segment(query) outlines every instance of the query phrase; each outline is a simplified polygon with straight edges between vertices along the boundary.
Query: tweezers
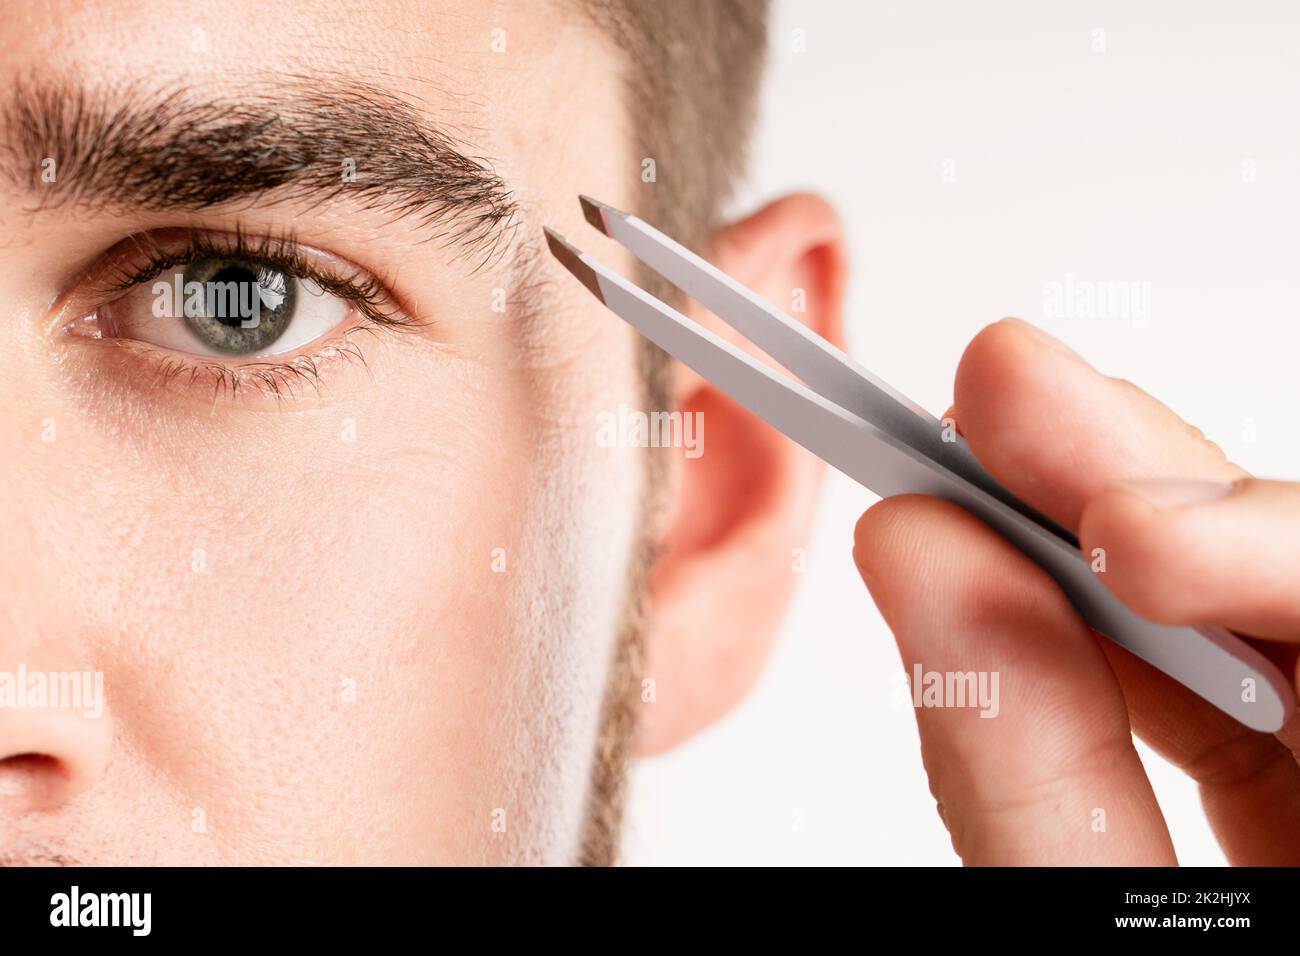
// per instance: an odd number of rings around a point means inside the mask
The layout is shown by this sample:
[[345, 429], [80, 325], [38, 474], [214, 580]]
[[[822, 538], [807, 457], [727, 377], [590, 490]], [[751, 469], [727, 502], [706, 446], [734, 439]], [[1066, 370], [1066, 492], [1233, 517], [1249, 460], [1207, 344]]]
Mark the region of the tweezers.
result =
[[605, 305], [646, 337], [778, 430], [880, 497], [909, 493], [930, 495], [955, 503], [986, 523], [1040, 566], [1056, 581], [1088, 626], [1138, 656], [1251, 729], [1276, 732], [1296, 707], [1291, 684], [1265, 656], [1229, 630], [1217, 626], [1179, 627], [1156, 624], [1134, 614], [1109, 591], [1080, 550], [1077, 536], [1016, 498], [980, 465], [964, 439], [829, 343], [697, 255], [638, 218], [584, 196], [579, 199], [586, 220], [721, 319], [795, 376], [797, 381], [765, 365], [573, 246], [549, 227], [545, 231], [551, 253]]

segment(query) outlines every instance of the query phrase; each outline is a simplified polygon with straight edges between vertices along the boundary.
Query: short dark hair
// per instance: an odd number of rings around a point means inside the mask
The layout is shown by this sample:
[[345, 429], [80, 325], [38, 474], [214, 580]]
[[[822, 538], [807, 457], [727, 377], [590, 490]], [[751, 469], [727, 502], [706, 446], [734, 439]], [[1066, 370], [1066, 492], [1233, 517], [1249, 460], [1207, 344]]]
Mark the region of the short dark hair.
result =
[[[706, 255], [705, 244], [744, 172], [766, 54], [769, 0], [579, 0], [590, 16], [629, 57], [624, 96], [640, 163], [627, 174], [638, 178], [631, 211], [696, 251]], [[641, 518], [642, 536], [630, 563], [627, 608], [607, 687], [580, 860], [584, 865], [608, 865], [616, 861], [627, 785], [627, 769], [635, 744], [643, 654], [642, 637], [648, 580], [657, 545], [648, 532], [664, 504], [663, 456], [647, 455], [647, 489]], [[641, 352], [643, 400], [647, 409], [668, 409], [671, 395], [670, 359], [648, 341]], [[643, 287], [668, 302], [676, 298], [676, 290], [658, 275], [645, 268], [636, 277]], [[654, 182], [644, 182], [641, 173], [645, 160], [654, 160]]]
[[707, 236], [745, 169], [767, 47], [768, 0], [581, 0], [585, 8], [630, 60], [624, 92], [640, 158], [655, 160], [656, 179], [639, 192], [636, 213], [693, 248]]

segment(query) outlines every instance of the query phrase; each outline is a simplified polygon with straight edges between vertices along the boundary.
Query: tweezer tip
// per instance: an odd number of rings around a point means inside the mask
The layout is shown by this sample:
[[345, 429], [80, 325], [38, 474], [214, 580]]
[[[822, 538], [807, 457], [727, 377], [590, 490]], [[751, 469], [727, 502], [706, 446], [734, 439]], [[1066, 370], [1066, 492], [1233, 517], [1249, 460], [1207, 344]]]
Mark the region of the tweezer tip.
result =
[[571, 273], [582, 282], [593, 295], [603, 303], [604, 301], [595, 271], [580, 259], [581, 253], [561, 236], [545, 225], [543, 229], [546, 236], [548, 246], [553, 256]]
[[580, 194], [579, 199], [584, 216], [589, 223], [603, 233], [608, 234], [605, 223], [604, 213], [622, 216], [621, 212], [603, 203], [588, 196]]

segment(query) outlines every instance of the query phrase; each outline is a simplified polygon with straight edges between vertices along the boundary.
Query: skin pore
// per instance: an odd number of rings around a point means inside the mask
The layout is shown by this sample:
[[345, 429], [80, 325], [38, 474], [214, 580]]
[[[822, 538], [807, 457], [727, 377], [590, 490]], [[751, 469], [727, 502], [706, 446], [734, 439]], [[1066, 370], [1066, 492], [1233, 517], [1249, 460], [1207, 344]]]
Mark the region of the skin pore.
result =
[[[604, 33], [562, 5], [209, 3], [168, 7], [118, 1], [24, 8], [22, 24], [0, 30], [0, 90], [15, 91], [0, 137], [0, 288], [9, 318], [0, 328], [0, 377], [8, 412], [0, 421], [3, 605], [0, 615], [0, 670], [102, 672], [106, 707], [98, 720], [58, 709], [0, 709], [0, 861], [25, 863], [605, 863], [614, 856], [624, 759], [637, 725], [646, 751], [672, 746], [726, 712], [753, 683], [793, 583], [784, 561], [756, 568], [746, 559], [803, 543], [819, 467], [688, 374], [672, 376], [669, 400], [708, 415], [710, 454], [647, 468], [647, 450], [599, 446], [596, 414], [642, 401], [641, 342], [539, 254], [544, 222], [630, 275], [630, 257], [584, 225], [575, 197], [583, 191], [621, 208], [639, 208], [643, 188], [622, 94], [623, 58]], [[288, 241], [329, 276], [373, 277], [403, 328], [380, 327], [352, 309], [342, 324], [294, 352], [313, 369], [270, 388], [239, 358], [186, 356], [126, 338], [111, 322], [66, 330], [107, 303], [110, 249], [183, 246], [189, 234]], [[333, 180], [345, 157], [330, 151], [296, 180], [199, 199], [160, 181], [159, 156], [143, 183], [159, 186], [152, 202], [128, 191], [129, 164], [88, 192], [96, 150], [68, 142], [52, 157], [35, 149], [59, 139], [21, 119], [51, 115], [50, 102], [83, 103], [82, 116], [160, 115], [159, 104], [184, 97], [170, 124], [207, 116], [181, 133], [214, 149], [202, 182], [244, 167], [221, 151], [263, 119], [300, 134], [331, 114], [303, 108], [313, 96], [364, 113], [357, 95], [426, 130], [424, 147], [447, 145], [501, 190], [474, 206], [398, 194], [391, 181], [421, 150], [389, 130], [356, 139], [355, 181]], [[808, 322], [836, 336], [844, 269], [839, 227], [825, 203], [805, 196], [787, 198], [711, 236], [715, 261], [778, 302], [808, 289]], [[635, 585], [654, 553], [655, 619], [643, 629]], [[646, 674], [660, 686], [655, 704], [631, 711]]]

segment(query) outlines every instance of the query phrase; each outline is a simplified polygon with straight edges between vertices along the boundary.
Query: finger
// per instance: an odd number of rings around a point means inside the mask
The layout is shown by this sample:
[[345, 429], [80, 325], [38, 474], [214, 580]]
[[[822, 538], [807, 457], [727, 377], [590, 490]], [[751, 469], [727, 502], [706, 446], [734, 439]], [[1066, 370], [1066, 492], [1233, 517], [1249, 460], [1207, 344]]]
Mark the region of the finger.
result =
[[1178, 683], [1111, 641], [1099, 642], [1130, 703], [1130, 717], [1135, 734], [1197, 781], [1207, 817], [1229, 862], [1234, 865], [1265, 866], [1293, 866], [1300, 862], [1300, 843], [1295, 836], [1300, 830], [1300, 769], [1292, 754], [1300, 751], [1300, 722], [1295, 717], [1276, 737], [1250, 730], [1211, 706]]
[[[957, 374], [954, 413], [978, 458], [1010, 489], [1063, 524], [1076, 529], [1085, 504], [1114, 481], [1181, 476], [1212, 481], [1234, 481], [1246, 473], [1226, 460], [1219, 449], [1154, 399], [1127, 383], [1104, 377], [1057, 340], [1017, 320], [1005, 320], [982, 331], [967, 348]], [[1300, 790], [1300, 768], [1277, 738], [1247, 730], [1182, 686], [1112, 646], [1105, 647], [1128, 700], [1133, 727], [1155, 750], [1199, 780], [1211, 821], [1233, 863], [1275, 862], [1278, 853], [1300, 858], [1300, 829], [1300, 811], [1294, 797]], [[1229, 811], [1238, 781], [1253, 778], [1258, 781], [1257, 795], [1278, 807], [1274, 815]]]
[[[1048, 575], [975, 518], [947, 502], [919, 496], [902, 496], [881, 501], [860, 519], [855, 536], [855, 559], [866, 583], [898, 641], [903, 661], [923, 701], [916, 713], [926, 769], [956, 850], [967, 864], [1170, 864], [1176, 861], [1163, 819], [1132, 743], [1125, 701], [1094, 638]], [[977, 707], [949, 695], [974, 684], [985, 692]], [[963, 683], [949, 682], [951, 675], [969, 675]]]
[[[1142, 616], [1176, 625], [1216, 620], [1245, 632], [1300, 637], [1292, 582], [1300, 575], [1300, 556], [1291, 540], [1300, 530], [1300, 488], [1284, 483], [1244, 479], [1230, 485], [1190, 482], [1158, 481], [1117, 485], [1093, 499], [1082, 513], [1080, 535], [1085, 554], [1105, 554], [1105, 583]], [[1294, 834], [1300, 826], [1300, 770], [1292, 755], [1300, 753], [1300, 735], [1292, 728], [1275, 740], [1224, 724], [1216, 733], [1226, 742], [1214, 747], [1199, 746], [1189, 730], [1198, 726], [1187, 704], [1174, 709], [1167, 705], [1134, 724], [1139, 733], [1156, 736], [1158, 750], [1173, 747], [1201, 786], [1208, 813], [1231, 861], [1283, 866], [1300, 858]], [[1172, 681], [1121, 651], [1109, 654], [1127, 693], [1170, 700]], [[1265, 647], [1284, 673], [1295, 674], [1296, 649], [1290, 646]]]
[[1017, 495], [1067, 527], [1076, 528], [1085, 503], [1114, 481], [1175, 476], [1228, 482], [1248, 475], [1225, 458], [1221, 450], [1161, 403], [1129, 383], [1104, 376], [1058, 341], [1023, 321], [1007, 319], [986, 328], [971, 341], [960, 362], [955, 381], [955, 416], [981, 464]]
[[1128, 606], [1145, 618], [1174, 626], [1216, 622], [1248, 634], [1300, 641], [1300, 600], [1295, 583], [1300, 580], [1300, 485], [1244, 478], [1232, 483], [1167, 479], [1116, 484], [1096, 496], [1085, 506], [1078, 529], [1084, 553], [1105, 556], [1104, 582]]

